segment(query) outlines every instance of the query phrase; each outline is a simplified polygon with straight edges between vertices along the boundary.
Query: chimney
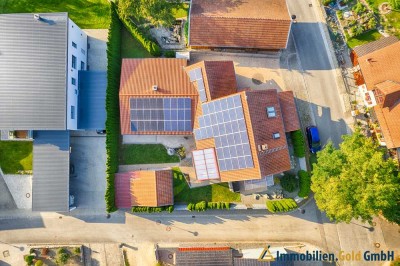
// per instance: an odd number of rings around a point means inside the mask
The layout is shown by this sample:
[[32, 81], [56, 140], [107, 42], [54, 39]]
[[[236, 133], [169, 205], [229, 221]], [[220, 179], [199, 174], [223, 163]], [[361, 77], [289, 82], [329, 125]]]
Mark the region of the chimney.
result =
[[158, 86], [157, 85], [153, 85], [152, 88], [153, 91], [157, 91], [158, 90]]
[[263, 144], [262, 147], [263, 152], [264, 151], [268, 149], [268, 145], [267, 144]]

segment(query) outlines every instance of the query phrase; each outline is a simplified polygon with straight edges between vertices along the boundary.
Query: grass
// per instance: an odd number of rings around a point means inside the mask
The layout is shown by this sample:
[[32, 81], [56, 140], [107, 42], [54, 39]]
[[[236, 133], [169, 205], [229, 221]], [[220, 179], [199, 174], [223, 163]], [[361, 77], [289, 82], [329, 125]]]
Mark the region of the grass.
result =
[[189, 5], [187, 4], [183, 4], [182, 6], [177, 9], [175, 7], [172, 11], [172, 12], [175, 18], [186, 18], [188, 15], [189, 9]]
[[70, 0], [66, 1], [54, 0], [0, 0], [0, 13], [34, 13], [57, 12], [68, 12], [70, 17], [80, 28], [85, 29], [91, 28], [102, 29], [108, 28], [110, 22], [109, 11], [110, 6], [107, 0]]
[[377, 30], [373, 30], [368, 32], [367, 32], [360, 35], [356, 37], [348, 38], [347, 45], [351, 48], [374, 41], [378, 40], [383, 37]]
[[147, 58], [154, 57], [141, 45], [143, 44], [139, 43], [135, 38], [134, 39], [127, 29], [123, 26], [122, 29], [122, 36], [121, 53], [121, 57], [124, 58]]
[[208, 186], [190, 189], [188, 185], [185, 180], [183, 175], [179, 168], [173, 168], [174, 182], [174, 203], [196, 203], [201, 201], [214, 202], [239, 202], [241, 199], [239, 193], [235, 193], [230, 191], [227, 183], [214, 184]]
[[20, 171], [32, 171], [32, 158], [33, 143], [30, 141], [0, 141], [0, 166], [5, 174], [16, 174]]
[[159, 144], [130, 144], [128, 145], [122, 145], [120, 152], [120, 164], [149, 164], [168, 163], [172, 163], [179, 162], [179, 157], [175, 155], [173, 156], [168, 155], [166, 149], [163, 145]]

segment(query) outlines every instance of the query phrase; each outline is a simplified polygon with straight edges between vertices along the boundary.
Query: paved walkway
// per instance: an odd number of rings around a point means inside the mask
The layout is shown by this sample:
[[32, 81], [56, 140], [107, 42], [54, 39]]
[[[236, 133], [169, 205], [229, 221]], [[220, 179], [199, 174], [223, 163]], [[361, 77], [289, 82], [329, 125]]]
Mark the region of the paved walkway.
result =
[[0, 210], [13, 209], [17, 208], [16, 207], [16, 205], [8, 187], [4, 179], [3, 173], [0, 167]]
[[99, 71], [107, 71], [107, 52], [108, 30], [106, 29], [84, 29], [84, 31], [88, 36], [88, 62], [87, 64], [89, 68], [88, 70]]
[[4, 175], [3, 177], [13, 198], [17, 208], [22, 209], [32, 209], [32, 175]]

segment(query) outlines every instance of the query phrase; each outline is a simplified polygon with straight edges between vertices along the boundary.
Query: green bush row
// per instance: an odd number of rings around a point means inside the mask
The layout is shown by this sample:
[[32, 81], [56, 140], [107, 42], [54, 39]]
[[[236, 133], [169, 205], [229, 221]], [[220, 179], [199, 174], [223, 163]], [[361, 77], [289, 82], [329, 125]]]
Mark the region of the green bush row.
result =
[[154, 207], [136, 206], [132, 207], [132, 212], [136, 213], [141, 212], [153, 213], [156, 212], [169, 211], [167, 212], [172, 213], [174, 209], [174, 206], [172, 205], [168, 205], [170, 206]]
[[295, 156], [300, 158], [305, 157], [305, 151], [306, 153], [305, 146], [305, 141], [302, 133], [300, 129], [299, 130], [293, 131], [291, 133], [291, 138], [294, 150], [294, 154]]
[[266, 205], [268, 210], [271, 212], [275, 213], [276, 212], [286, 212], [297, 208], [298, 207], [296, 202], [293, 199], [289, 198], [291, 199], [272, 200], [267, 201]]
[[128, 19], [121, 18], [122, 23], [123, 23], [126, 28], [132, 35], [135, 39], [137, 39], [150, 54], [157, 57], [161, 56], [161, 49], [159, 45], [154, 41], [148, 39], [144, 33], [140, 31], [140, 29], [133, 23]]
[[228, 202], [212, 202], [200, 201], [202, 202], [194, 203], [189, 203], [187, 207], [188, 210], [191, 211], [204, 211], [208, 209], [230, 209], [230, 203]]
[[303, 170], [299, 170], [298, 174], [299, 178], [299, 189], [300, 187], [298, 194], [299, 197], [303, 197], [303, 198], [308, 196], [311, 190], [310, 185], [311, 187], [311, 177], [308, 172], [307, 172]]
[[107, 48], [107, 57], [108, 61], [107, 72], [106, 110], [107, 111], [106, 128], [106, 151], [107, 155], [106, 166], [106, 178], [107, 184], [105, 196], [106, 206], [106, 211], [109, 213], [117, 210], [115, 203], [115, 183], [114, 185], [115, 174], [118, 170], [118, 156], [120, 132], [119, 95], [120, 76], [121, 66], [121, 34], [122, 24], [117, 13], [115, 3], [111, 1], [111, 10], [110, 8], [111, 21], [109, 29]]

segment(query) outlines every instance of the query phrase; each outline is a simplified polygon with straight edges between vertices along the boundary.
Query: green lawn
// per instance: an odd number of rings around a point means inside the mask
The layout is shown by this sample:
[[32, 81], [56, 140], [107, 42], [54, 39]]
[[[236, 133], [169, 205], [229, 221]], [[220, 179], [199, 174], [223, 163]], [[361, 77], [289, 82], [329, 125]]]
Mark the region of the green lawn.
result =
[[30, 141], [0, 141], [0, 166], [5, 174], [15, 174], [19, 171], [32, 171], [32, 155], [33, 143]]
[[95, 28], [108, 28], [110, 23], [109, 12], [109, 4], [107, 0], [70, 0], [66, 1], [56, 0], [0, 0], [0, 13], [29, 13], [60, 12], [68, 12], [71, 19], [82, 29]]
[[350, 38], [349, 37], [347, 43], [350, 48], [351, 48], [374, 41], [378, 40], [383, 37], [377, 30], [373, 30], [368, 32], [367, 32], [356, 37]]
[[122, 28], [121, 57], [124, 58], [146, 58], [153, 57], [142, 45], [142, 44], [135, 39], [123, 25]]
[[241, 199], [239, 193], [235, 193], [230, 191], [227, 183], [215, 184], [203, 187], [190, 189], [185, 180], [184, 177], [179, 168], [173, 168], [174, 182], [174, 199], [175, 203], [196, 203], [201, 201], [214, 202], [239, 202]]
[[189, 5], [187, 4], [183, 4], [182, 7], [178, 8], [179, 9], [174, 8], [172, 12], [175, 18], [186, 18], [188, 15], [189, 9]]
[[120, 152], [120, 164], [147, 164], [168, 163], [172, 163], [179, 162], [179, 157], [175, 155], [173, 156], [168, 155], [166, 149], [163, 145], [159, 144], [130, 144], [128, 145], [122, 145]]

